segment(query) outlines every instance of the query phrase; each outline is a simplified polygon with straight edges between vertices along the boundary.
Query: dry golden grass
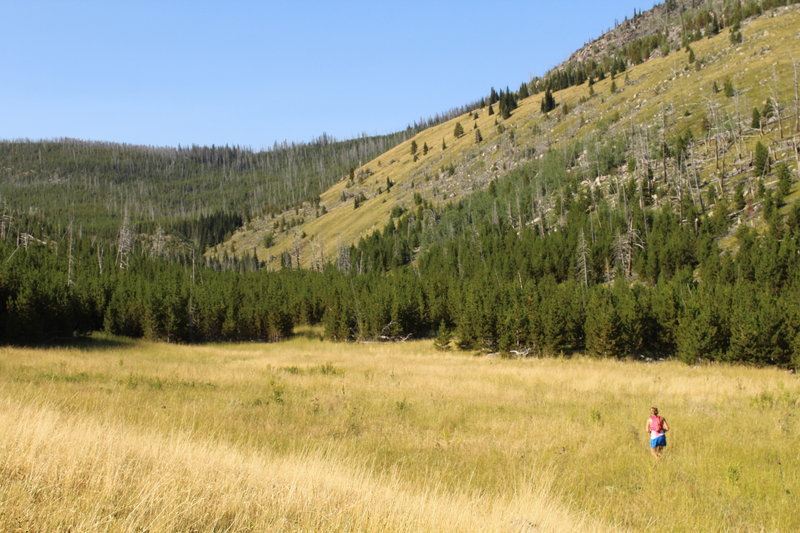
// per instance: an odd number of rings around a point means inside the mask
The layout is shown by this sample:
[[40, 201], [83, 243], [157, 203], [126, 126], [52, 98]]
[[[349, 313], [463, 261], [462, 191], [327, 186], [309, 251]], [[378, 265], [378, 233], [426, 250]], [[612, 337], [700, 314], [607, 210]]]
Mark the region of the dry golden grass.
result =
[[[587, 359], [501, 360], [433, 351], [430, 341], [399, 344], [334, 344], [300, 336], [282, 344], [181, 346], [100, 339], [98, 348], [0, 349], [0, 530], [61, 531], [469, 531], [684, 530], [791, 531], [800, 529], [793, 502], [800, 489], [797, 410], [800, 400], [798, 377], [778, 370], [721, 366], [689, 367], [673, 362], [647, 364]], [[643, 426], [650, 404], [657, 404], [673, 426], [665, 459], [656, 465], [649, 454]]]

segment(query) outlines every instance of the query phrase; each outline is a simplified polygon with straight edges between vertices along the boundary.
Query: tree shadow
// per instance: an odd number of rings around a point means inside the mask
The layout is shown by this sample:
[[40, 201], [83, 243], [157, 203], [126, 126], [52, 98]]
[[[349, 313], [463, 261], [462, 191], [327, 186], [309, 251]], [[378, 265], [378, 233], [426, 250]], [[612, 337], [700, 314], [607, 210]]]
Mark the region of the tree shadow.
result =
[[29, 342], [22, 342], [0, 343], [1, 345], [25, 348], [33, 348], [46, 349], [59, 348], [76, 349], [82, 351], [99, 351], [112, 349], [133, 348], [136, 340], [123, 337], [116, 337], [96, 334], [92, 335], [73, 337], [50, 338]]

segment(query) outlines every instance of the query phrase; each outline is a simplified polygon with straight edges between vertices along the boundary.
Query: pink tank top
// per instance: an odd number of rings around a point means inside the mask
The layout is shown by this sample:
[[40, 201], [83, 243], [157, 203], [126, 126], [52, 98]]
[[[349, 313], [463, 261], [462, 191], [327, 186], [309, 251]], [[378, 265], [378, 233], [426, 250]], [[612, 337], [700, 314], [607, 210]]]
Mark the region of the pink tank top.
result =
[[662, 419], [660, 416], [649, 416], [649, 424], [651, 435], [651, 439], [654, 439], [664, 435]]

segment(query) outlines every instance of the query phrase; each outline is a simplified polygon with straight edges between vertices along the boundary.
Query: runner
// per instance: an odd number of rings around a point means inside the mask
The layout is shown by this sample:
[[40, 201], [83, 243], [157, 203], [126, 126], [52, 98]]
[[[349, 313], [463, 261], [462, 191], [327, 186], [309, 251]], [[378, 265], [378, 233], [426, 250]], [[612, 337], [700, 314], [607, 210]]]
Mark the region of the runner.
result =
[[665, 418], [659, 416], [657, 407], [651, 407], [651, 415], [646, 422], [646, 429], [650, 434], [650, 446], [652, 454], [657, 460], [661, 458], [661, 455], [666, 444], [666, 440], [665, 433], [669, 430], [669, 426]]

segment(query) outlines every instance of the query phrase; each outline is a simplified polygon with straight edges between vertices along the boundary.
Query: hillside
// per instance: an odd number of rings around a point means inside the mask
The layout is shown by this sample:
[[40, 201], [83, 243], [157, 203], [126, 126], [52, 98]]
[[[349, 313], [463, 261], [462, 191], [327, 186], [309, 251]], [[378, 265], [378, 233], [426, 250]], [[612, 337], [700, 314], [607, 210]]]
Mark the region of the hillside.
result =
[[[332, 259], [370, 233], [385, 226], [392, 217], [424, 205], [430, 207], [453, 204], [527, 162], [540, 160], [549, 152], [574, 150], [579, 147], [570, 170], [592, 176], [583, 186], [603, 190], [631, 178], [641, 180], [643, 172], [658, 173], [674, 189], [653, 197], [654, 204], [675, 204], [676, 193], [683, 190], [704, 199], [713, 188], [715, 197], [733, 198], [740, 183], [748, 191], [757, 186], [751, 171], [756, 142], [768, 148], [772, 162], [796, 160], [797, 128], [796, 69], [792, 58], [800, 57], [800, 11], [796, 6], [780, 7], [742, 21], [740, 26], [715, 31], [696, 30], [688, 44], [676, 50], [675, 43], [653, 50], [648, 60], [584, 83], [552, 91], [557, 107], [548, 113], [541, 112], [542, 93], [518, 98], [518, 105], [504, 120], [498, 101], [425, 130], [347, 174], [321, 195], [318, 202], [306, 202], [302, 207], [252, 220], [209, 254], [256, 256], [272, 265], [313, 266]], [[612, 37], [637, 24], [642, 25], [665, 9], [664, 5], [623, 24], [572, 57], [587, 59], [588, 49], [619, 50]], [[550, 217], [557, 200], [545, 192], [532, 209], [538, 217]], [[687, 17], [673, 16], [675, 28], [686, 26]], [[764, 118], [754, 128], [752, 110], [758, 109]], [[465, 130], [462, 136], [453, 135], [458, 123]], [[682, 31], [674, 30], [670, 42], [680, 37]], [[749, 201], [748, 215], [759, 206]], [[767, 176], [766, 186], [774, 186], [774, 177]], [[533, 91], [542, 79], [528, 84]], [[646, 32], [634, 34], [639, 39], [646, 38]], [[705, 202], [704, 207], [713, 209], [713, 202]], [[677, 148], [681, 157], [670, 157]]]
[[[384, 151], [412, 135], [414, 131], [410, 129], [392, 134], [339, 141], [324, 135], [309, 143], [281, 143], [262, 151], [230, 146], [153, 147], [65, 139], [45, 141], [0, 141], [0, 192], [6, 212], [39, 216], [63, 230], [71, 225], [79, 232], [104, 239], [115, 239], [126, 219], [138, 234], [153, 235], [159, 227], [165, 234], [193, 240], [203, 249], [205, 244], [198, 234], [206, 232], [230, 232], [249, 217], [280, 211], [314, 198], [337, 180], [337, 176]], [[219, 225], [214, 219], [229, 218], [239, 223]], [[195, 226], [195, 231], [185, 232], [185, 226]]]

